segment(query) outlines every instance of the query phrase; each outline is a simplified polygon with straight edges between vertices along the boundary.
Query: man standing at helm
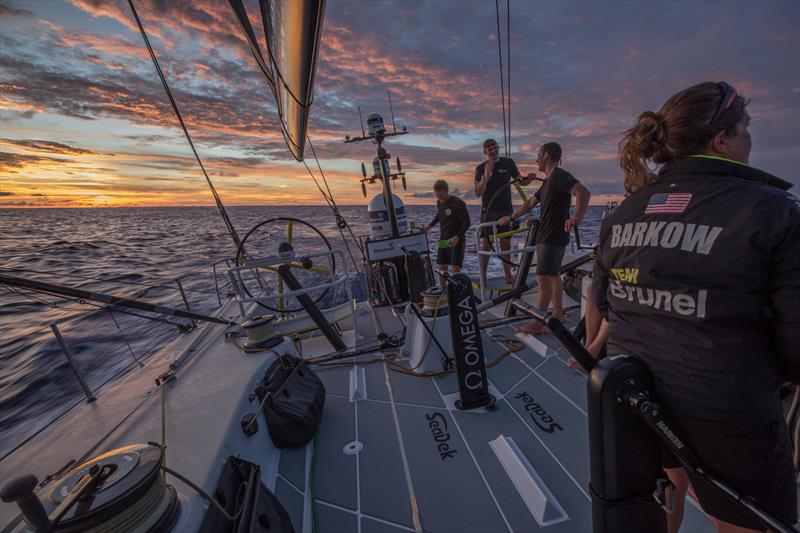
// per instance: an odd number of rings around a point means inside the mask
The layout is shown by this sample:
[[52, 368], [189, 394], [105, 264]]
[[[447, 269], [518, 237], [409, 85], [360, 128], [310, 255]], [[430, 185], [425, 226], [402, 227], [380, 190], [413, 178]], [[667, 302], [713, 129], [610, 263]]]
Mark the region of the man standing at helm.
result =
[[[520, 173], [513, 159], [499, 156], [499, 144], [493, 139], [487, 139], [483, 144], [483, 152], [487, 156], [487, 160], [478, 165], [475, 170], [475, 193], [482, 201], [480, 223], [496, 221], [512, 213], [513, 209], [510, 186], [511, 180], [520, 178]], [[492, 233], [492, 227], [485, 227], [480, 229], [481, 249], [485, 251], [493, 250], [493, 246], [489, 238]], [[505, 281], [510, 284], [514, 281], [511, 273], [510, 262], [508, 256], [502, 256]], [[485, 274], [488, 266], [489, 256], [480, 254], [480, 265], [481, 273]], [[510, 237], [499, 238], [501, 252], [510, 250]], [[530, 174], [521, 180], [521, 185], [527, 185], [536, 175]], [[509, 226], [499, 226], [496, 232], [501, 233], [509, 230]]]

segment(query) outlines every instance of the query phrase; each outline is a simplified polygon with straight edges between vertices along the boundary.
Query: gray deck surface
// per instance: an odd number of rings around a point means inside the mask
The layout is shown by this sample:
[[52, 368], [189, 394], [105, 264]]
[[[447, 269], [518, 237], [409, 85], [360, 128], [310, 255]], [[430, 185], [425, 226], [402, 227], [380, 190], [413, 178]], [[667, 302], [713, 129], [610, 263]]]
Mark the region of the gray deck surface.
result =
[[[423, 531], [469, 533], [554, 531], [559, 532], [591, 532], [591, 506], [588, 494], [589, 470], [585, 388], [585, 376], [566, 367], [567, 356], [551, 337], [538, 337], [550, 347], [546, 359], [527, 347], [504, 358], [499, 364], [487, 370], [491, 387], [498, 397], [497, 411], [448, 409], [445, 396], [458, 392], [454, 374], [438, 378], [412, 376], [393, 371], [382, 362], [360, 365], [365, 370], [367, 398], [353, 403], [349, 398], [349, 374], [354, 364], [317, 370], [327, 389], [325, 409], [313, 450], [284, 450], [281, 457], [276, 492], [291, 514], [296, 532], [313, 530], [304, 520], [316, 520], [319, 532], [390, 532], [413, 531], [412, 492], [419, 510], [419, 523]], [[488, 443], [501, 435], [512, 438], [569, 518], [540, 528]], [[487, 363], [491, 363], [506, 350], [505, 345], [490, 339], [490, 333], [514, 338], [514, 327], [506, 326], [484, 331], [483, 342]], [[682, 532], [713, 531], [706, 517], [693, 505], [687, 505]], [[445, 457], [441, 456], [429, 426], [430, 419], [446, 422], [447, 445], [456, 451]], [[374, 311], [385, 333], [399, 334], [400, 322], [383, 307]], [[532, 399], [548, 412], [560, 430], [542, 426], [540, 418], [523, 408]], [[356, 440], [364, 445], [356, 455], [345, 455], [343, 447]], [[305, 493], [313, 486], [314, 509]], [[410, 483], [406, 479], [402, 448], [405, 452]], [[310, 468], [313, 453], [316, 457], [313, 473]]]

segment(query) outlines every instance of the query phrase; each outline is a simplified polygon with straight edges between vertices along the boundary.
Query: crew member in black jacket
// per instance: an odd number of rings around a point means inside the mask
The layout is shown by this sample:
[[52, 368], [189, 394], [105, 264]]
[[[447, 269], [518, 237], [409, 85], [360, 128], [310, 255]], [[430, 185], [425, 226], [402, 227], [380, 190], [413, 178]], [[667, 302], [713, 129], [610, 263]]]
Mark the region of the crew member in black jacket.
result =
[[[620, 162], [624, 171], [626, 190], [632, 193], [602, 224], [593, 284], [598, 305], [609, 310], [609, 353], [626, 353], [642, 357], [654, 374], [657, 398], [675, 418], [677, 429], [708, 469], [744, 496], [751, 496], [765, 510], [791, 525], [797, 520], [796, 487], [789, 433], [783, 415], [778, 391], [784, 379], [797, 383], [800, 376], [800, 211], [798, 198], [787, 191], [792, 184], [748, 165], [751, 145], [745, 99], [729, 84], [706, 82], [676, 93], [657, 112], [643, 112], [620, 144]], [[742, 531], [732, 526], [762, 530], [762, 525], [699, 477], [688, 474], [703, 509], [717, 520], [720, 531]], [[665, 454], [665, 469], [679, 490], [679, 513], [668, 516], [670, 531], [678, 531], [687, 483], [685, 471], [671, 454]], [[661, 165], [657, 175], [650, 175], [648, 161]]]
[[[446, 271], [451, 268], [453, 272], [460, 272], [463, 264], [465, 245], [465, 234], [470, 225], [470, 219], [465, 202], [457, 197], [449, 194], [449, 187], [447, 182], [440, 179], [435, 182], [433, 187], [437, 200], [437, 213], [433, 219], [422, 231], [425, 233], [439, 222], [440, 228], [440, 240], [448, 240], [447, 246], [438, 246], [438, 254], [437, 263], [440, 269]], [[440, 284], [443, 288], [445, 284], [444, 277], [440, 275]]]

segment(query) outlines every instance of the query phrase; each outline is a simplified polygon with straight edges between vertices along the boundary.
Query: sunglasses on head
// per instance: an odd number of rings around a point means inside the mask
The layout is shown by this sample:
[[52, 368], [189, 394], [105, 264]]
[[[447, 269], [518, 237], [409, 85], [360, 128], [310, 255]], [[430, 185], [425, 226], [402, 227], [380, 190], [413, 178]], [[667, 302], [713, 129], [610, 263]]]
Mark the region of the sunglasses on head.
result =
[[710, 126], [714, 126], [716, 122], [720, 117], [732, 104], [736, 98], [737, 94], [736, 89], [726, 82], [720, 81], [718, 84], [722, 90], [723, 96], [710, 122]]

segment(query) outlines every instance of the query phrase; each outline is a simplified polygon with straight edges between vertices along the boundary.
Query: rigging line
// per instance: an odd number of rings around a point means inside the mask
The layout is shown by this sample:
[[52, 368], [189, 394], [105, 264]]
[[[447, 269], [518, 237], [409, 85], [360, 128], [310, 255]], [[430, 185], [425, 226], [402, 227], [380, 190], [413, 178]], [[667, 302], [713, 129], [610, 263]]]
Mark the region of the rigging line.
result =
[[511, 66], [510, 53], [511, 49], [510, 44], [511, 27], [510, 20], [510, 0], [506, 0], [507, 30], [507, 67], [506, 71], [507, 77], [507, 82], [506, 86], [507, 92], [507, 110], [508, 120], [507, 124], [508, 130], [508, 138], [507, 156], [511, 157], [511, 75]]
[[169, 99], [175, 114], [178, 119], [191, 148], [208, 184], [214, 198], [215, 202], [229, 232], [237, 248], [239, 247], [240, 241], [235, 229], [229, 218], [224, 206], [209, 176], [204, 167], [181, 115], [179, 109], [156, 57], [155, 53], [150, 43], [133, 3], [133, 0], [127, 0], [157, 72]]
[[274, 96], [277, 98], [272, 73], [264, 58], [251, 24], [247, 15], [247, 12], [241, 0], [229, 0], [229, 4], [233, 10], [236, 17], [245, 33], [245, 35], [252, 53], [258, 65], [267, 79]]
[[128, 341], [124, 336], [124, 332], [122, 330], [113, 313], [111, 308], [108, 306], [107, 310], [118, 330], [123, 335], [123, 339], [133, 359], [138, 363], [140, 367], [145, 365], [137, 358], [132, 349]]
[[[35, 297], [27, 294], [18, 289], [15, 288], [8, 285], [3, 285], [7, 290], [18, 295], [31, 300], [38, 303], [45, 305], [54, 309], [69, 311], [73, 310], [61, 307], [55, 303], [52, 303]], [[87, 309], [82, 311], [88, 311]]]
[[326, 179], [313, 144], [310, 137], [306, 134], [306, 139], [316, 162], [318, 168], [326, 189], [328, 189], [328, 194], [325, 193], [307, 163], [303, 160], [303, 164], [317, 187], [333, 213], [333, 215], [336, 219], [336, 226], [339, 230], [343, 242], [354, 268], [357, 274], [362, 274], [358, 268], [358, 264], [350, 248], [350, 244], [345, 237], [342, 225], [346, 228], [361, 253], [361, 257], [364, 258], [364, 250], [353, 232], [353, 230], [342, 215], [339, 212], [339, 207], [337, 206], [330, 188]]
[[[359, 249], [363, 259], [364, 257], [364, 250], [353, 232], [351, 227], [340, 213], [331, 192], [320, 163], [319, 159], [316, 154], [313, 144], [309, 136], [306, 134], [306, 138], [312, 151], [312, 154], [317, 164], [318, 168], [331, 200], [333, 204], [334, 215], [336, 216], [338, 225], [340, 219], [348, 230], [353, 240]], [[347, 242], [344, 238], [344, 235], [342, 235], [343, 241], [344, 239], [347, 246]], [[342, 230], [340, 226], [340, 234]], [[358, 271], [357, 266], [356, 269]]]
[[317, 164], [320, 174], [329, 196], [334, 204], [335, 206], [335, 202], [333, 199], [333, 195], [328, 184], [323, 171], [319, 160], [313, 147], [312, 140], [311, 142], [310, 136], [306, 135], [306, 138], [312, 151], [312, 155], [313, 155]]
[[[338, 221], [342, 220], [344, 224], [348, 229], [354, 241], [358, 247], [363, 258], [364, 254], [363, 249], [344, 218], [339, 214], [338, 209], [332, 196], [328, 196], [319, 184], [319, 183], [312, 171], [305, 160], [302, 160], [304, 165], [315, 184], [333, 212], [337, 222], [337, 226], [349, 256], [357, 273], [361, 273], [358, 267], [347, 240], [344, 235], [343, 230]], [[317, 158], [317, 162], [319, 166], [319, 161]], [[316, 154], [314, 154], [315, 160], [316, 158]], [[307, 138], [310, 144], [310, 139]]]
[[500, 31], [500, 19], [499, 0], [495, 0], [496, 6], [497, 37], [499, 58], [501, 93], [501, 99], [503, 120], [504, 148], [506, 157], [508, 157], [509, 153], [506, 120], [505, 88], [503, 73], [503, 68], [502, 47]]

